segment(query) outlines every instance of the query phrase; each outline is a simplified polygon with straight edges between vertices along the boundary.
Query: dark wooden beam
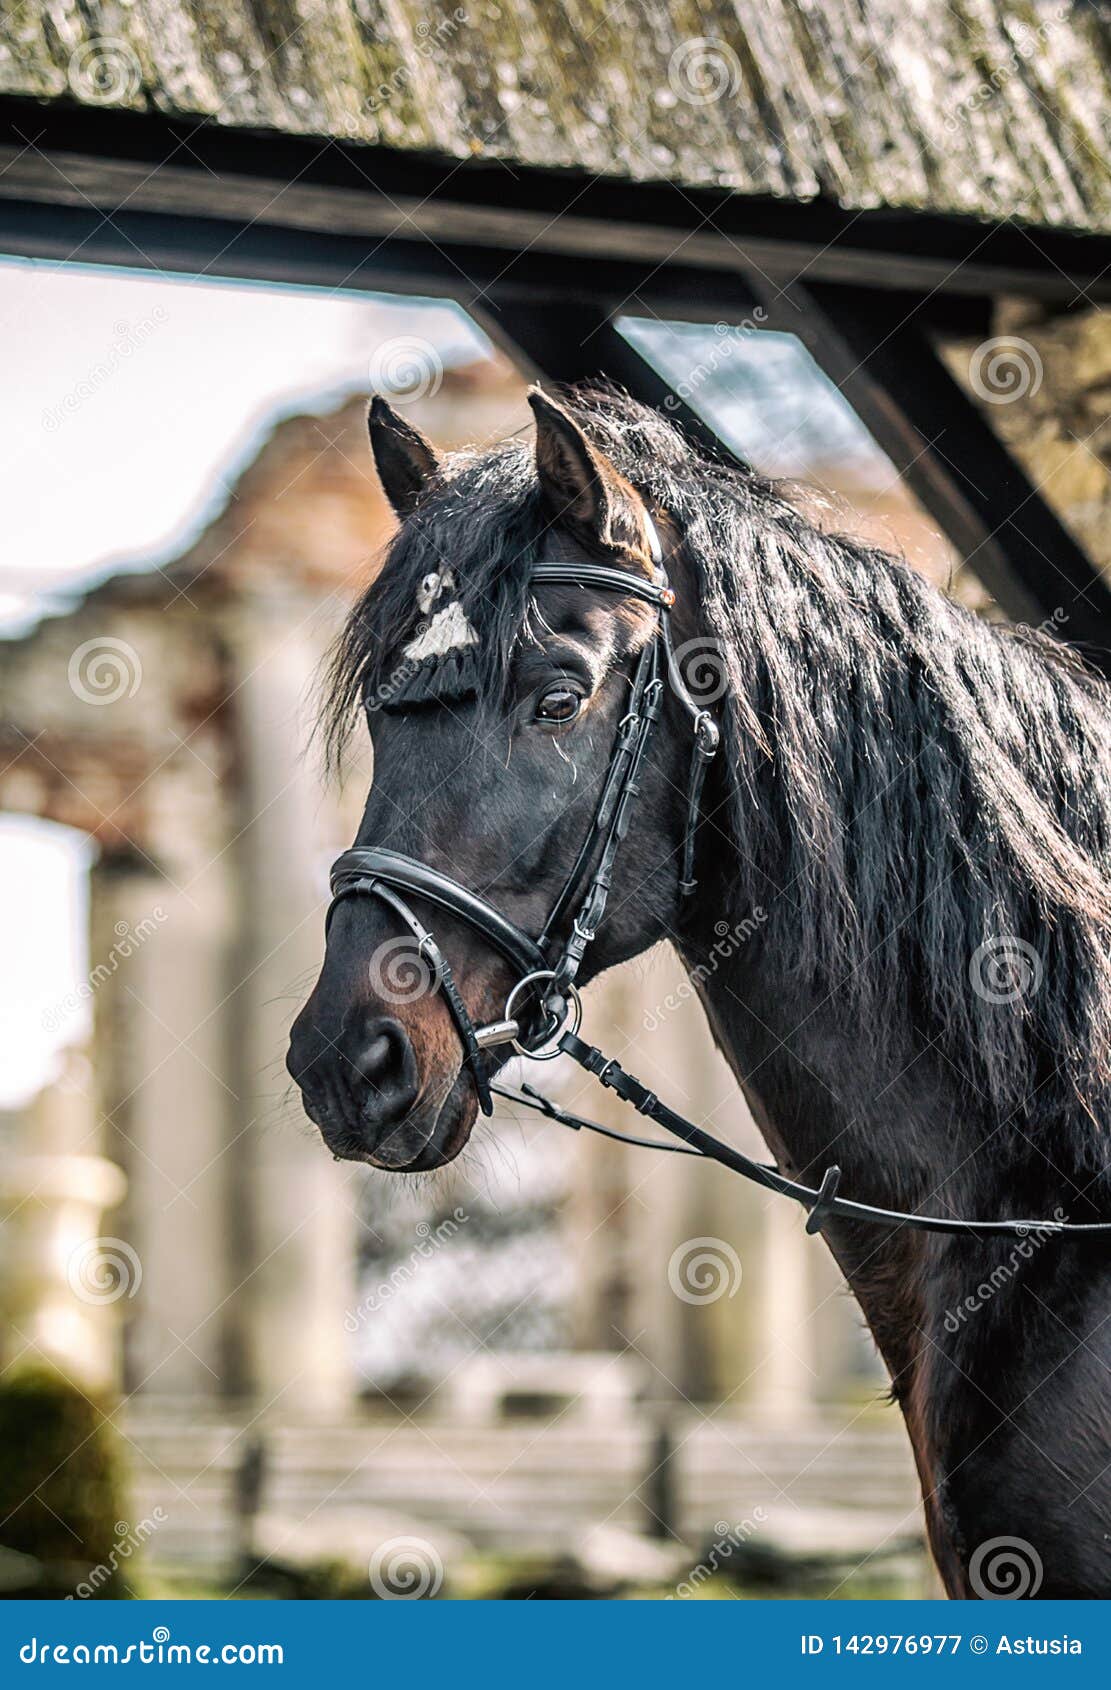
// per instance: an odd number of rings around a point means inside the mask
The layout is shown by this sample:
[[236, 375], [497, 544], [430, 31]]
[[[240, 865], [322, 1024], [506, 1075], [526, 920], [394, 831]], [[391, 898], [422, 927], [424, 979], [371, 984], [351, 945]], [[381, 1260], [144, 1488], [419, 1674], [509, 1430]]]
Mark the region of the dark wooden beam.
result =
[[[788, 290], [754, 287], [764, 298], [769, 327], [799, 334], [960, 555], [1013, 620], [1049, 624], [1053, 631], [1083, 647], [1091, 660], [1111, 675], [1111, 589], [938, 358], [925, 325], [930, 315], [919, 300], [887, 295], [875, 297], [796, 285]], [[502, 298], [496, 288], [487, 303], [485, 325], [509, 352], [524, 352], [533, 372], [561, 382], [589, 381], [605, 374], [645, 402], [663, 410], [703, 444], [723, 456], [733, 456], [707, 419], [681, 400], [617, 330], [604, 305], [592, 300], [555, 300], [539, 312], [517, 297]], [[724, 315], [735, 317], [754, 303], [742, 290], [721, 302]]]
[[1018, 292], [1066, 304], [1111, 296], [1111, 241], [889, 211], [851, 215], [825, 202], [802, 205], [581, 177], [571, 172], [513, 171], [292, 136], [235, 132], [210, 123], [0, 98], [0, 252], [197, 274], [453, 297], [492, 324], [554, 379], [578, 379], [604, 371], [724, 449], [692, 408], [675, 406], [665, 384], [611, 326], [622, 308], [689, 320], [740, 322], [757, 294], [773, 326], [801, 335], [935, 519], [1011, 615], [1029, 622], [1065, 610], [1067, 634], [1111, 668], [1111, 594], [1100, 576], [939, 361], [926, 328], [946, 316], [978, 321], [994, 291]]
[[126, 209], [109, 215], [87, 205], [45, 204], [8, 199], [0, 193], [0, 254], [143, 270], [163, 274], [249, 280], [359, 292], [395, 292], [452, 298], [478, 315], [495, 289], [499, 298], [526, 300], [534, 311], [570, 298], [603, 298], [612, 312], [629, 299], [660, 315], [716, 322], [730, 296], [737, 321], [744, 316], [749, 293], [741, 277], [682, 264], [656, 265], [616, 258], [584, 264], [582, 257], [516, 246], [449, 244], [400, 236], [376, 238], [323, 231], [306, 232], [265, 221], [236, 223], [212, 217], [167, 215]]
[[1095, 664], [1111, 675], [1111, 589], [1080, 544], [1074, 539], [939, 357], [916, 300], [886, 293], [794, 284], [784, 291], [762, 289], [771, 327], [789, 328], [800, 336], [852, 406], [918, 498], [1009, 616], [1033, 624], [1051, 620], [1054, 631], [1081, 647]]
[[1004, 291], [1056, 300], [1111, 299], [1111, 238], [917, 212], [849, 211], [822, 197], [805, 203], [526, 167], [445, 158], [298, 135], [246, 131], [208, 121], [0, 97], [0, 197], [29, 206], [95, 210], [119, 220], [133, 213], [165, 217], [182, 226], [199, 219], [224, 222], [238, 245], [252, 223], [293, 232], [303, 247], [326, 235], [360, 237], [367, 248], [382, 240], [429, 244], [446, 256], [480, 247], [588, 260], [602, 272], [595, 291], [613, 293], [604, 273], [610, 261], [639, 267], [642, 277], [663, 266], [722, 273], [752, 270], [778, 283], [803, 273], [815, 280], [973, 295]]
[[[524, 354], [530, 374], [559, 383], [593, 382], [604, 379], [620, 384], [642, 402], [661, 410], [705, 449], [727, 457], [732, 456], [709, 422], [683, 400], [618, 331], [607, 306], [594, 299], [552, 301], [540, 311], [516, 296], [504, 296], [495, 287], [481, 315], [484, 327], [512, 358]], [[732, 303], [735, 310], [743, 312], [747, 296], [742, 289]], [[637, 313], [636, 301], [629, 301], [630, 312]]]

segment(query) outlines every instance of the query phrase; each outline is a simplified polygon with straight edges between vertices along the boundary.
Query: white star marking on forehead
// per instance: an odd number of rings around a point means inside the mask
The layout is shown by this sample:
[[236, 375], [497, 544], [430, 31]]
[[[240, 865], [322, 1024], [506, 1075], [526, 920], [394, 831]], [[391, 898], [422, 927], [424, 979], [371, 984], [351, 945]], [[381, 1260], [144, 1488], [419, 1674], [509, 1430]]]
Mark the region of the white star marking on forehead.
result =
[[[478, 644], [478, 638], [458, 599], [452, 601], [434, 613], [430, 620], [404, 650], [403, 657], [410, 662], [442, 657], [452, 651]], [[417, 591], [417, 604], [422, 616], [428, 616], [436, 602], [447, 592], [453, 591], [455, 585], [452, 571], [446, 569], [425, 577]]]

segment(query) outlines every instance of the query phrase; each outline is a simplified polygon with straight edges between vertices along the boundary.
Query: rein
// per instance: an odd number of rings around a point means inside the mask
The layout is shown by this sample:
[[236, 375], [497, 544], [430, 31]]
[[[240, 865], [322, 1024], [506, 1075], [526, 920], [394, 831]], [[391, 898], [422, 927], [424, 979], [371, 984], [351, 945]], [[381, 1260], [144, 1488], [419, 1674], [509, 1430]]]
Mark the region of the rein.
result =
[[[692, 721], [692, 746], [678, 892], [683, 899], [695, 891], [695, 849], [703, 786], [721, 738], [714, 718], [694, 701], [678, 667], [669, 616], [676, 598], [664, 574], [659, 536], [648, 518], [649, 545], [657, 580], [615, 567], [542, 562], [531, 569], [530, 584], [575, 585], [641, 599], [655, 608], [657, 626], [636, 660], [628, 710], [618, 728], [598, 805], [573, 865], [537, 939], [532, 938], [483, 898], [428, 863], [381, 847], [355, 847], [341, 854], [333, 865], [326, 933], [339, 903], [352, 896], [374, 896], [389, 906], [408, 928], [454, 1021], [483, 1114], [492, 1114], [494, 1093], [572, 1129], [591, 1131], [623, 1143], [710, 1159], [764, 1188], [795, 1200], [808, 1210], [807, 1233], [820, 1232], [830, 1217], [952, 1235], [1027, 1237], [1030, 1233], [1091, 1237], [1111, 1234], [1111, 1222], [1075, 1223], [1018, 1219], [975, 1220], [887, 1209], [840, 1196], [841, 1168], [830, 1165], [815, 1188], [791, 1179], [775, 1165], [761, 1163], [732, 1148], [670, 1108], [619, 1063], [579, 1037], [583, 1009], [575, 982], [584, 956], [604, 917], [616, 859], [639, 788], [639, 777], [668, 688]], [[537, 1061], [566, 1055], [635, 1110], [682, 1141], [672, 1144], [625, 1135], [560, 1107], [527, 1083], [518, 1091], [490, 1082], [483, 1052], [505, 1046]], [[437, 940], [411, 908], [406, 894], [419, 897], [465, 922], [509, 963], [517, 976], [500, 1019], [476, 1028]], [[560, 946], [554, 937], [571, 917]]]

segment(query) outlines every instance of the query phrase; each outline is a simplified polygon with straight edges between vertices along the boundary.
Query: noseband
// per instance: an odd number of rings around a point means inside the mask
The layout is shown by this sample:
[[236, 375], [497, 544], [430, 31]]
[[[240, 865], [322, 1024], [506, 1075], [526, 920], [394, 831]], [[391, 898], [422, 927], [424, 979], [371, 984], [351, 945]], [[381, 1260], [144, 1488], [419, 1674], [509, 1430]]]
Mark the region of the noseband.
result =
[[[483, 1114], [492, 1114], [494, 1092], [575, 1130], [585, 1129], [625, 1143], [711, 1159], [759, 1185], [798, 1202], [808, 1210], [807, 1233], [819, 1232], [830, 1216], [938, 1233], [1025, 1237], [1029, 1234], [1095, 1236], [1111, 1233], [1111, 1222], [1067, 1223], [1054, 1220], [974, 1220], [885, 1209], [838, 1196], [840, 1168], [830, 1165], [816, 1188], [791, 1179], [776, 1167], [750, 1159], [672, 1110], [621, 1065], [578, 1037], [583, 1012], [576, 982], [586, 950], [596, 936], [607, 905], [615, 862], [639, 788], [639, 778], [668, 688], [692, 721], [692, 744], [678, 892], [684, 900], [695, 891], [694, 860], [703, 786], [721, 739], [716, 721], [691, 696], [677, 662], [669, 620], [675, 596], [667, 582], [656, 526], [646, 517], [655, 580], [621, 568], [571, 563], [539, 563], [530, 572], [531, 585], [574, 585], [647, 601], [656, 611], [656, 626], [636, 661], [628, 710], [619, 725], [596, 810], [573, 865], [538, 938], [533, 939], [486, 900], [436, 868], [399, 852], [377, 847], [355, 847], [341, 854], [333, 865], [326, 934], [339, 903], [353, 896], [373, 896], [390, 907], [409, 930], [453, 1019]], [[519, 1092], [490, 1082], [483, 1051], [506, 1046], [537, 1061], [567, 1055], [640, 1113], [683, 1141], [671, 1145], [620, 1133], [561, 1108], [527, 1084]], [[475, 1027], [443, 952], [405, 896], [414, 895], [464, 921], [510, 964], [516, 976], [501, 1019]]]

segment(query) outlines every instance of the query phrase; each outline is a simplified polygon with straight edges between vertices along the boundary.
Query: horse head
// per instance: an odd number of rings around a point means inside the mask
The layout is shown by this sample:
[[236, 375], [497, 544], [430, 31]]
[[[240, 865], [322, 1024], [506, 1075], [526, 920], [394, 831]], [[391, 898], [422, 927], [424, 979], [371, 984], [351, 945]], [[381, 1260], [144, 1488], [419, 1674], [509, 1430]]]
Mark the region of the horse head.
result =
[[[581, 961], [581, 979], [644, 950], [680, 925], [690, 735], [677, 732], [679, 704], [653, 666], [661, 612], [674, 595], [659, 584], [657, 523], [674, 549], [674, 534], [564, 408], [534, 392], [535, 450], [517, 444], [442, 465], [428, 441], [379, 399], [371, 406], [370, 435], [379, 475], [401, 524], [381, 574], [352, 615], [339, 655], [338, 690], [358, 690], [373, 744], [373, 780], [351, 858], [383, 850], [457, 888], [446, 908], [409, 877], [400, 893], [339, 898], [332, 909], [323, 970], [292, 1032], [287, 1065], [332, 1153], [397, 1171], [424, 1171], [452, 1160], [468, 1140], [490, 1076], [512, 1053], [507, 1042], [478, 1055], [469, 1032], [502, 1020], [523, 965], [466, 916], [459, 889], [477, 895], [483, 906], [542, 952], [558, 951], [582, 916], [576, 897], [598, 871], [606, 878], [605, 916]], [[618, 760], [635, 790], [623, 804], [614, 758], [643, 706], [664, 719], [635, 765]], [[355, 872], [347, 886], [373, 890], [375, 879]]]

